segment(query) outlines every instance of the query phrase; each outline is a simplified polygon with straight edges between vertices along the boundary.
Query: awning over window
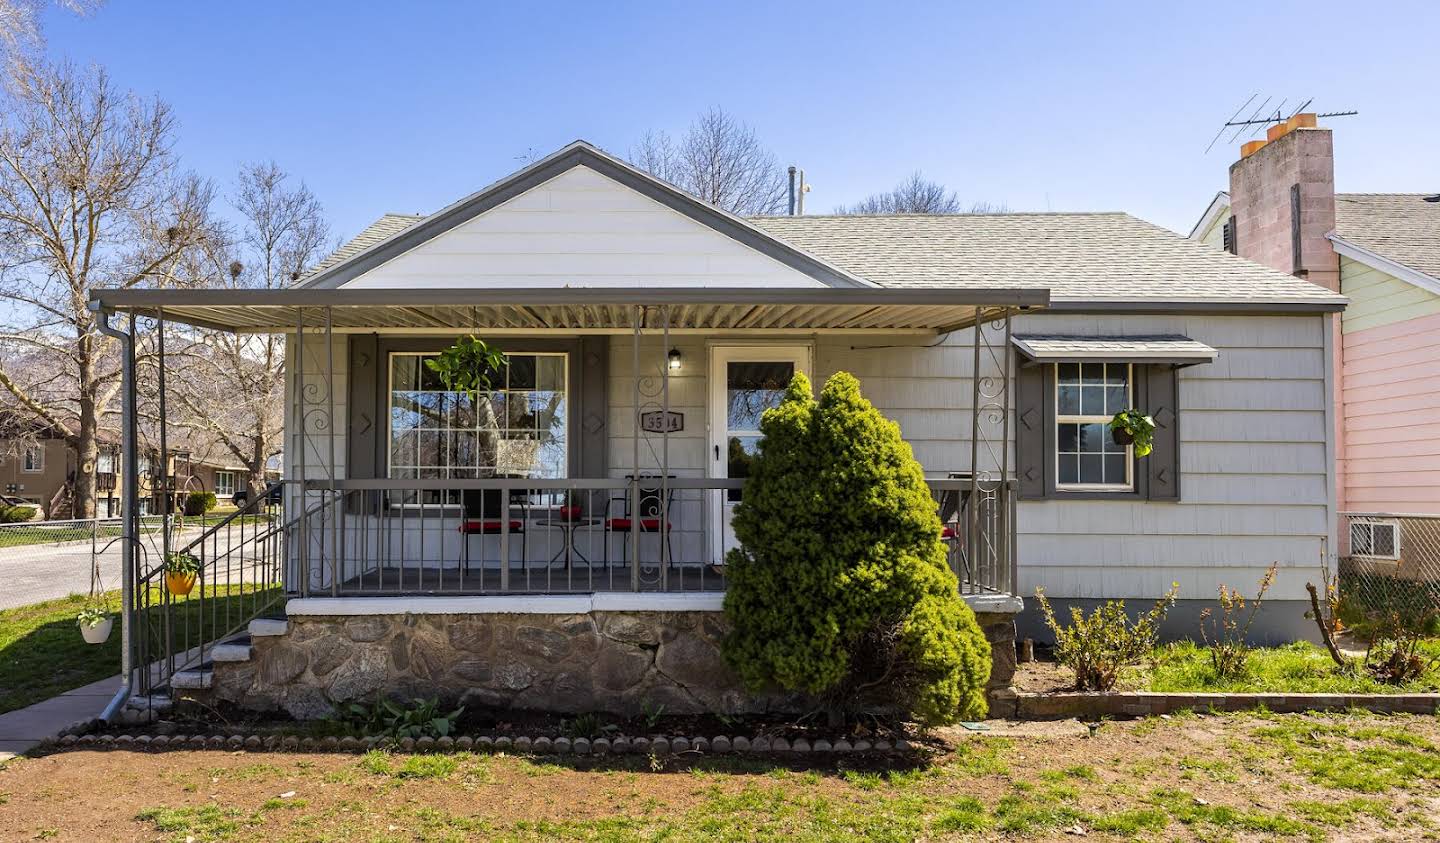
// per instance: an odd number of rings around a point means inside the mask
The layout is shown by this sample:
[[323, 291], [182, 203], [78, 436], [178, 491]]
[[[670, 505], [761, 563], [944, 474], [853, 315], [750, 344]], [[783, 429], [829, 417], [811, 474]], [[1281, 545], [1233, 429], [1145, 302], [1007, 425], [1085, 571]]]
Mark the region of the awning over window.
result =
[[1012, 341], [1019, 353], [1030, 361], [1039, 363], [1078, 362], [1138, 362], [1181, 366], [1212, 362], [1219, 355], [1215, 349], [1201, 342], [1179, 335], [1129, 336], [1014, 335]]

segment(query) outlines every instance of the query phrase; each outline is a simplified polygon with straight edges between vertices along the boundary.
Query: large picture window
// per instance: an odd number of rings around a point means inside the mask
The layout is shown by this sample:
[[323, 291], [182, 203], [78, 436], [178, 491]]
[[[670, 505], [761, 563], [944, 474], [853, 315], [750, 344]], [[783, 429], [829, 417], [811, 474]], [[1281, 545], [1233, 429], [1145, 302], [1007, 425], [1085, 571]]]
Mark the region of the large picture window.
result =
[[234, 472], [226, 471], [217, 471], [215, 475], [214, 488], [214, 492], [217, 497], [221, 499], [227, 499], [234, 496], [236, 485]]
[[1132, 373], [1130, 364], [1100, 363], [1058, 363], [1055, 372], [1056, 440], [1056, 487], [1062, 490], [1130, 491], [1133, 486], [1131, 448], [1114, 443], [1107, 424], [1114, 414], [1131, 406]]
[[[446, 390], [424, 361], [438, 356], [430, 353], [394, 352], [389, 357], [389, 437], [388, 476], [397, 479], [470, 479], [500, 477], [561, 478], [567, 476], [568, 438], [567, 354], [561, 353], [507, 353], [507, 366], [491, 375], [492, 390], [473, 399], [465, 393]], [[458, 494], [424, 496], [424, 502], [457, 502]]]

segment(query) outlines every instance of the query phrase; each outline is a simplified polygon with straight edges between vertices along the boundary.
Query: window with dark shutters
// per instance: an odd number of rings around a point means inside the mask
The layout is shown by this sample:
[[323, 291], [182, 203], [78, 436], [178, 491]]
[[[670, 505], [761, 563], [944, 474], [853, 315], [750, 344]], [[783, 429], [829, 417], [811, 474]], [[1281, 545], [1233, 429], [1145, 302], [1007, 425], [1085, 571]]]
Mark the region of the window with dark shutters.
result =
[[[1058, 364], [1037, 362], [1022, 366], [1016, 381], [1017, 477], [1021, 499], [1033, 500], [1085, 496], [1135, 497], [1156, 501], [1178, 501], [1180, 497], [1180, 452], [1177, 369], [1174, 365], [1137, 362], [1127, 367], [1133, 385], [1131, 402], [1155, 419], [1154, 450], [1144, 459], [1135, 459], [1127, 450], [1128, 474], [1124, 482], [1107, 483], [1104, 474], [1109, 445], [1093, 443], [1096, 456], [1089, 462], [1100, 462], [1101, 482], [1087, 482], [1080, 462], [1088, 453], [1086, 444], [1079, 441], [1081, 427], [1070, 407], [1060, 407], [1057, 397], [1060, 373]], [[1083, 401], [1084, 369], [1075, 379]], [[1092, 438], [1100, 434], [1088, 429], [1082, 432]], [[1067, 457], [1075, 466], [1060, 464]], [[1096, 389], [1108, 389], [1108, 381]]]

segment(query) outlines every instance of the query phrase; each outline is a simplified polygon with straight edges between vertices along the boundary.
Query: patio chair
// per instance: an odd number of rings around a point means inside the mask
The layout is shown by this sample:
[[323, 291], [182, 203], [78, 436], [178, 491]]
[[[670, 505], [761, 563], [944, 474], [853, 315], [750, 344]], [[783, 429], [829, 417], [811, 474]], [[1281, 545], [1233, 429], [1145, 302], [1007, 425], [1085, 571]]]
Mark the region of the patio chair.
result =
[[[969, 489], [942, 489], [939, 500], [939, 514], [942, 525], [941, 539], [946, 546], [947, 559], [958, 559], [967, 576], [973, 580], [973, 572], [970, 565], [969, 555], [965, 546], [965, 534], [964, 525], [970, 497]], [[969, 474], [961, 472], [949, 472], [947, 479], [969, 479]], [[956, 566], [952, 560], [952, 569]]]
[[[662, 529], [662, 518], [665, 532], [665, 556], [673, 566], [674, 560], [672, 539], [673, 527], [669, 515], [675, 492], [673, 487], [669, 487], [662, 503], [661, 475], [639, 475], [638, 525], [640, 533], [659, 533]], [[618, 533], [621, 537], [622, 548], [621, 563], [625, 563], [629, 557], [628, 548], [629, 537], [635, 526], [631, 490], [627, 487], [622, 494], [608, 498], [603, 526], [606, 536], [606, 556], [605, 565], [608, 570], [609, 533]], [[610, 514], [618, 503], [622, 514], [617, 517]], [[636, 480], [636, 475], [626, 475], [626, 481]], [[667, 479], [675, 479], [675, 475], [668, 475]]]
[[[470, 559], [470, 535], [485, 535], [501, 535], [507, 527], [504, 520], [508, 520], [508, 533], [520, 535], [522, 565], [527, 555], [525, 519], [510, 517], [510, 505], [505, 492], [499, 489], [462, 490], [463, 516], [458, 529], [462, 536], [461, 567], [468, 572]], [[502, 564], [509, 564], [510, 560], [502, 560]]]

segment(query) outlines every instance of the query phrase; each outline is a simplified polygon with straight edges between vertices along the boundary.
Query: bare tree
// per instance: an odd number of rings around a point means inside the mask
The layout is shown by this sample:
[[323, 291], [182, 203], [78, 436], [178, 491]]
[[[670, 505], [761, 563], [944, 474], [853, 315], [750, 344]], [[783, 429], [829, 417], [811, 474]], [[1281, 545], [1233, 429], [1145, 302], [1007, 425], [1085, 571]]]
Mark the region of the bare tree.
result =
[[786, 174], [774, 155], [758, 139], [750, 127], [719, 108], [713, 108], [696, 118], [677, 143], [665, 132], [648, 132], [630, 152], [629, 157], [636, 166], [683, 189], [704, 201], [740, 215], [761, 215], [778, 213], [784, 205], [786, 193]]
[[[43, 42], [43, 36], [40, 18], [45, 8], [50, 5], [49, 0], [0, 0], [0, 55], [12, 61], [19, 60], [40, 47]], [[54, 5], [78, 15], [86, 15], [102, 4], [103, 0], [54, 0]]]
[[194, 176], [180, 173], [171, 149], [175, 122], [166, 103], [116, 91], [101, 68], [79, 71], [69, 65], [34, 64], [18, 69], [0, 102], [0, 299], [0, 387], [12, 397], [17, 408], [57, 431], [77, 453], [80, 468], [72, 486], [75, 511], [84, 518], [94, 514], [95, 491], [93, 467], [98, 453], [97, 430], [119, 391], [118, 361], [113, 341], [98, 332], [96, 316], [88, 308], [91, 289], [180, 284], [174, 271], [183, 256], [209, 237], [210, 185]]
[[[179, 421], [195, 441], [209, 441], [249, 470], [252, 500], [264, 487], [266, 465], [281, 452], [283, 442], [284, 339], [274, 335], [242, 335], [204, 330], [187, 332], [184, 344], [171, 359], [175, 369], [168, 394], [184, 411]], [[333, 245], [322, 206], [303, 182], [297, 183], [273, 162], [243, 166], [230, 201], [240, 218], [238, 230], [213, 241], [194, 270], [211, 286], [236, 289], [275, 289], [288, 286], [326, 254]]]
[[978, 202], [965, 209], [956, 192], [947, 190], [942, 184], [925, 178], [920, 171], [916, 171], [890, 191], [873, 194], [854, 205], [836, 207], [835, 214], [911, 214], [1004, 213], [1006, 207], [985, 202]]

